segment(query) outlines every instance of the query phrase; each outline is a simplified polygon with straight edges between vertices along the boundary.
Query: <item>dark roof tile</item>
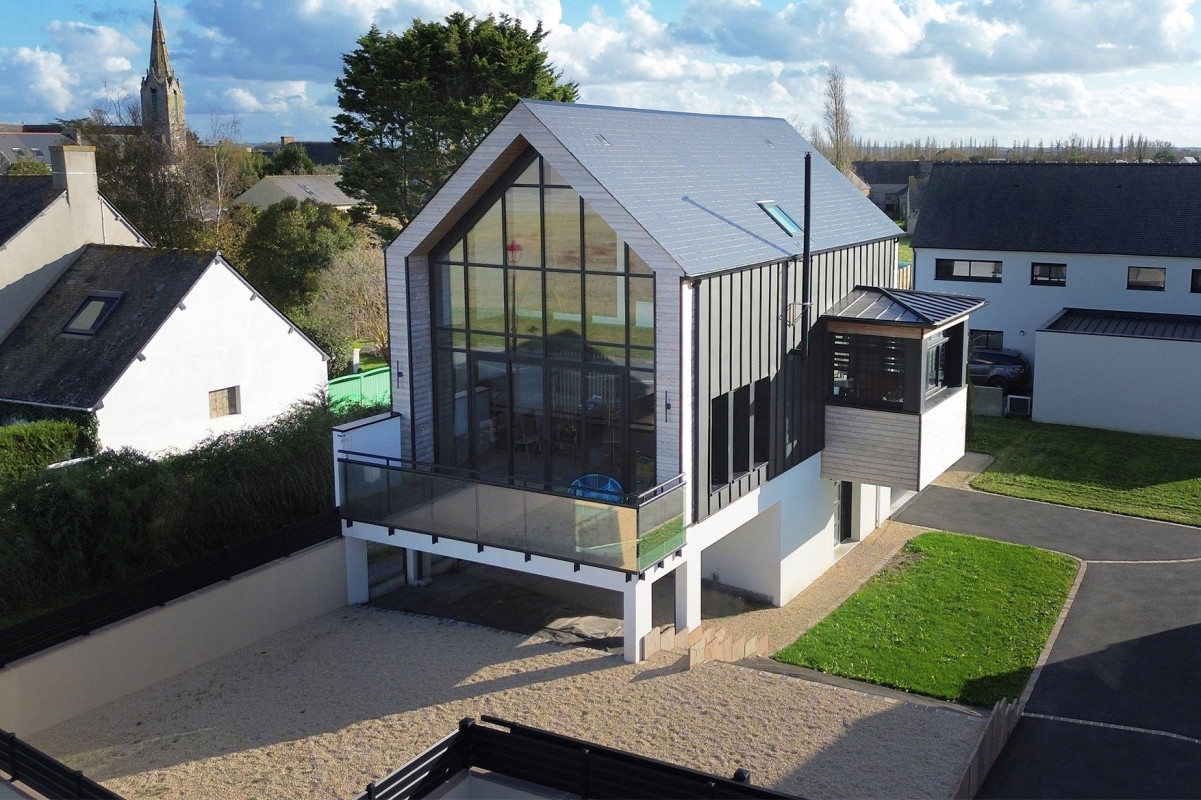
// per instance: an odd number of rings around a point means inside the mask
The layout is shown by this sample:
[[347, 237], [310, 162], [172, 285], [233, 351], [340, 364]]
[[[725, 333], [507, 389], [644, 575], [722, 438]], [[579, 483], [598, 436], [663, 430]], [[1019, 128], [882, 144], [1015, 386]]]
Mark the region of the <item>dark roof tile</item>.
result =
[[6, 242], [27, 224], [34, 219], [64, 192], [53, 189], [52, 176], [2, 176], [0, 180], [0, 245]]
[[1201, 168], [1195, 165], [1129, 164], [1005, 164], [935, 164], [911, 244], [918, 248], [1016, 251], [1042, 253], [1088, 253], [1201, 258]]

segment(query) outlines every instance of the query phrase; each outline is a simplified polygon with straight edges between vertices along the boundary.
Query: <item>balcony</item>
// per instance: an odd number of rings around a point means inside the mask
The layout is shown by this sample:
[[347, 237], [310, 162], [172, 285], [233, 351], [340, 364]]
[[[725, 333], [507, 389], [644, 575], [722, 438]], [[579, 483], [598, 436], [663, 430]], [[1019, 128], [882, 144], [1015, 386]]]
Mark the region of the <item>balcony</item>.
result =
[[491, 482], [474, 473], [368, 453], [340, 450], [336, 458], [343, 519], [465, 541], [632, 573], [641, 572], [684, 544], [683, 524], [684, 484], [682, 475], [638, 495], [547, 484], [525, 485], [520, 481]]

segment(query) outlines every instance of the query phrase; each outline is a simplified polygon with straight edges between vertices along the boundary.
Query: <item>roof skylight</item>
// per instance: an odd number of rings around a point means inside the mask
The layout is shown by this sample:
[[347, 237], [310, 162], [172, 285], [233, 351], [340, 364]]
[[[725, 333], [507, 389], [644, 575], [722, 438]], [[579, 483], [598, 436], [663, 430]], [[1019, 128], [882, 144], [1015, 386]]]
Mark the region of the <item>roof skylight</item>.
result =
[[87, 297], [63, 328], [64, 333], [83, 335], [94, 335], [100, 328], [114, 309], [120, 299], [120, 295], [104, 296], [92, 295]]
[[772, 201], [761, 201], [757, 204], [790, 236], [794, 237], [802, 234], [802, 227], [794, 220], [776, 203]]

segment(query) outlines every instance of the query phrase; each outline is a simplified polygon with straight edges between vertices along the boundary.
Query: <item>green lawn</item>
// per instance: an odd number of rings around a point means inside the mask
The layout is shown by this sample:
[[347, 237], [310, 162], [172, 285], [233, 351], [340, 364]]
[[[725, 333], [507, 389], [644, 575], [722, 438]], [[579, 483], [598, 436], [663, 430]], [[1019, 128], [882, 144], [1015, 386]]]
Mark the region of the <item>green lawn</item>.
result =
[[1044, 550], [949, 533], [934, 532], [915, 537], [889, 566], [815, 627], [773, 657], [777, 660], [859, 680], [967, 704], [989, 706], [1003, 697], [1019, 697], [1072, 585], [1078, 566], [1076, 560]]
[[914, 258], [913, 249], [910, 243], [911, 238], [909, 234], [904, 234], [899, 241], [899, 261], [912, 264]]
[[1036, 423], [1026, 420], [976, 416], [973, 420], [973, 433], [967, 449], [994, 455], [995, 463], [972, 483], [975, 488], [1005, 495], [1193, 525], [1201, 525], [1201, 441]]

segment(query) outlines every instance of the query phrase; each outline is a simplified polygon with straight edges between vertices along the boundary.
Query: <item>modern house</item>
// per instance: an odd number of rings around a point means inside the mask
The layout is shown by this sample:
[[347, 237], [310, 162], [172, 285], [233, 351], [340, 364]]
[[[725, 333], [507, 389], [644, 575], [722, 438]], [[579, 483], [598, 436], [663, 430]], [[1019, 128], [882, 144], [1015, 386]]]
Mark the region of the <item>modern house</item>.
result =
[[913, 235], [916, 289], [969, 293], [989, 300], [989, 305], [972, 317], [972, 338], [978, 346], [1019, 350], [1034, 364], [1033, 416], [1036, 420], [1180, 436], [1201, 437], [1201, 425], [1192, 409], [1201, 381], [1188, 367], [1201, 355], [1193, 329], [1201, 320], [1201, 175], [1188, 164], [936, 164], [923, 202], [922, 221]]
[[406, 548], [412, 581], [427, 578], [432, 557], [463, 559], [608, 589], [623, 594], [625, 658], [638, 661], [651, 626], [651, 585], [674, 580], [676, 629], [699, 627], [701, 576], [784, 604], [964, 452], [966, 321], [981, 301], [895, 290], [898, 228], [816, 152], [786, 121], [520, 101], [387, 249], [393, 376], [393, 412], [334, 430], [337, 498], [344, 521], [351, 602], [367, 601], [367, 542]]
[[339, 186], [340, 175], [281, 175], [264, 177], [250, 188], [234, 199], [233, 203], [253, 205], [263, 209], [289, 198], [302, 202], [309, 200], [318, 203], [332, 205], [343, 211], [347, 211], [359, 202], [344, 193]]

